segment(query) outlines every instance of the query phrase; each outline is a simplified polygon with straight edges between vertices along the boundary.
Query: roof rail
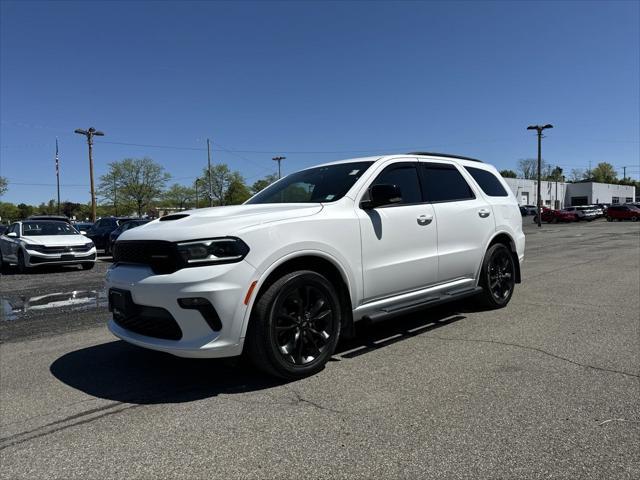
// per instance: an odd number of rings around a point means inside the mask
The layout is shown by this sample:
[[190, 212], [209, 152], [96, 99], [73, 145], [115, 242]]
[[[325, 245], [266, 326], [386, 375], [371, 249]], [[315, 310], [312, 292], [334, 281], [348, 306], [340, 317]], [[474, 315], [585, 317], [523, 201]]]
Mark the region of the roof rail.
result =
[[434, 156], [449, 158], [460, 159], [478, 162], [483, 163], [482, 160], [477, 159], [469, 157], [459, 155], [429, 152], [410, 152], [407, 154], [411, 155]]

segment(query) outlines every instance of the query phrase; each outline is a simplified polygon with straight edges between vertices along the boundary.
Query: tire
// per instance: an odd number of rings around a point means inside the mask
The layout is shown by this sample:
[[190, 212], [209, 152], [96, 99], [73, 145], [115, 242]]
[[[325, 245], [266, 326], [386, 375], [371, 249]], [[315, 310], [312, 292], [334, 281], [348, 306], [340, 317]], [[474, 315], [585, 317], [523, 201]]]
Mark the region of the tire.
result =
[[533, 223], [537, 223], [536, 224], [538, 223], [538, 218], [539, 217], [535, 216], [533, 218]]
[[0, 251], [0, 274], [5, 273], [5, 268], [9, 265], [5, 265], [5, 262], [4, 262], [1, 250]]
[[558, 219], [559, 218], [555, 217], [552, 219], [552, 223], [558, 223]]
[[515, 286], [515, 265], [513, 255], [510, 249], [503, 244], [495, 244], [488, 249], [485, 255], [483, 262], [480, 280], [480, 284], [483, 288], [483, 292], [479, 296], [479, 300], [487, 307], [494, 309], [503, 308], [508, 304], [513, 294]]
[[312, 271], [301, 270], [285, 274], [266, 289], [257, 300], [253, 310], [245, 341], [245, 347], [247, 355], [254, 365], [268, 374], [288, 380], [300, 379], [321, 371], [334, 352], [339, 339], [341, 324], [341, 307], [338, 295], [331, 284], [324, 276]]
[[108, 241], [105, 245], [105, 247], [104, 252], [105, 256], [111, 256], [112, 254], [109, 242]]
[[81, 266], [82, 270], [90, 270], [94, 268], [95, 263], [93, 262], [84, 262], [86, 263], [82, 263]]
[[606, 219], [608, 222], [612, 222], [613, 219], [612, 218], [608, 216]]
[[18, 272], [22, 274], [27, 273], [28, 268], [25, 261], [24, 254], [22, 250], [19, 250], [18, 255], [18, 260], [17, 264]]

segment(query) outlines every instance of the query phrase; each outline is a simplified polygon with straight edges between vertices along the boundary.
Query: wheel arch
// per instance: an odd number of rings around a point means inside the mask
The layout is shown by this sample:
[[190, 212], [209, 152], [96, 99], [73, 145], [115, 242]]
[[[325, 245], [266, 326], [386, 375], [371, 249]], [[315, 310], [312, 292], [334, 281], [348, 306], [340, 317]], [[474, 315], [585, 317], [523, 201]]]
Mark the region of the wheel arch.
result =
[[515, 242], [511, 236], [506, 232], [497, 232], [491, 239], [485, 249], [485, 252], [492, 246], [496, 244], [502, 244], [508, 247], [511, 252], [514, 261], [516, 278], [515, 279], [515, 283], [521, 283], [521, 273], [520, 264], [517, 251]]
[[336, 289], [340, 301], [342, 312], [342, 320], [341, 335], [349, 337], [353, 335], [353, 285], [349, 282], [349, 278], [343, 266], [336, 260], [323, 252], [317, 251], [304, 251], [294, 253], [280, 259], [265, 270], [257, 284], [258, 288], [254, 293], [249, 304], [242, 331], [242, 338], [244, 338], [257, 300], [277, 279], [288, 273], [298, 270], [311, 270], [323, 274]]

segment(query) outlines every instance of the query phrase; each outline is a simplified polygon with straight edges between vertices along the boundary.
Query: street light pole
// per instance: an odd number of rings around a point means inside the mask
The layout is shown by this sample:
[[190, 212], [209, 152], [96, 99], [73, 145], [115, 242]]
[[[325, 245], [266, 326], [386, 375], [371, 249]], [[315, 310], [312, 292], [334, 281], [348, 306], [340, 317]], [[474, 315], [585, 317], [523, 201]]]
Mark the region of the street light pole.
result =
[[278, 164], [278, 179], [282, 178], [281, 177], [281, 161], [287, 158], [283, 156], [275, 156], [277, 157], [273, 157], [272, 160], [277, 162]]
[[199, 208], [198, 207], [198, 187], [199, 179], [196, 179], [195, 182], [195, 209]]
[[92, 127], [87, 130], [77, 129], [73, 132], [84, 135], [87, 137], [89, 156], [90, 178], [91, 197], [92, 209], [92, 220], [95, 224], [96, 218], [96, 198], [94, 185], [93, 162], [92, 154], [93, 142], [93, 136], [104, 136], [104, 133]]
[[538, 138], [538, 157], [537, 180], [537, 220], [538, 227], [541, 227], [541, 214], [542, 212], [541, 205], [541, 147], [542, 131], [546, 129], [553, 128], [552, 124], [548, 124], [543, 126], [536, 125], [528, 126], [526, 130], [536, 130]]
[[211, 161], [210, 145], [210, 141], [211, 140], [207, 139], [208, 164], [208, 172], [209, 194], [209, 206], [212, 207], [213, 205], [213, 194], [212, 196], [213, 191], [212, 182]]

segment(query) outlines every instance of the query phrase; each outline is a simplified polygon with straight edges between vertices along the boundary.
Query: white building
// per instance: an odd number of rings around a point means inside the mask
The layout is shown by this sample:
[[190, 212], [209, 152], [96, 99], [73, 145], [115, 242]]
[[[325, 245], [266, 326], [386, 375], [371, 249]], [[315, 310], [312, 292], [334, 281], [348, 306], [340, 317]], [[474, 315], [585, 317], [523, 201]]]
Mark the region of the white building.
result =
[[[558, 209], [564, 208], [568, 184], [564, 182], [541, 181], [541, 197], [543, 205]], [[513, 178], [504, 178], [516, 197], [520, 205], [537, 205], [537, 181], [533, 180]]]
[[567, 205], [584, 205], [600, 203], [615, 204], [621, 204], [635, 202], [635, 186], [589, 182], [570, 183], [565, 201]]
[[[587, 205], [599, 203], [616, 204], [630, 203], [635, 201], [635, 186], [589, 182], [568, 183], [562, 182], [541, 181], [541, 199], [544, 206], [559, 209], [569, 206]], [[516, 197], [520, 205], [537, 205], [537, 181], [524, 179], [504, 178]]]

